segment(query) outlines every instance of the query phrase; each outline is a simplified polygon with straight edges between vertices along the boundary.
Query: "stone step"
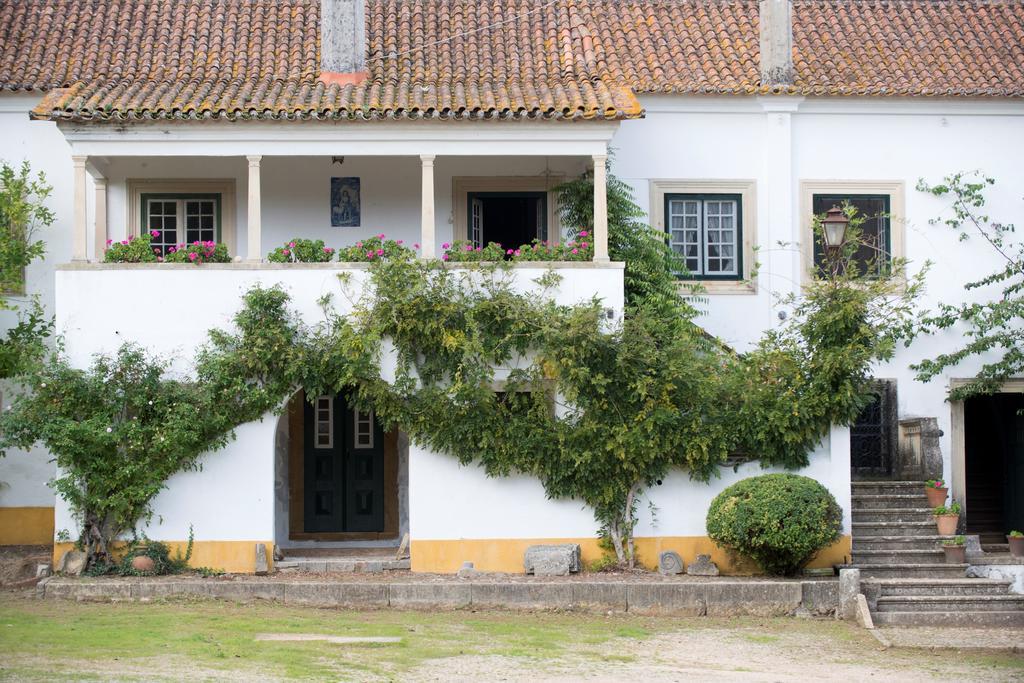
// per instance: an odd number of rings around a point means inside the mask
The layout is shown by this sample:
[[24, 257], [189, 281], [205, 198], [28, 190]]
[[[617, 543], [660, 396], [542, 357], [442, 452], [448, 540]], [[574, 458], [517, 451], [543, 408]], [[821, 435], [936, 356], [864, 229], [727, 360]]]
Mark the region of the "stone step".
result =
[[871, 509], [914, 508], [927, 507], [927, 497], [922, 493], [917, 494], [895, 494], [869, 495], [853, 494], [852, 499], [852, 510]]
[[1024, 611], [971, 611], [965, 612], [959, 611], [939, 612], [877, 612], [872, 615], [875, 625], [882, 626], [980, 626], [985, 627], [1024, 626]]
[[931, 508], [923, 507], [911, 507], [909, 508], [865, 508], [852, 510], [852, 519], [854, 523], [864, 522], [932, 522], [934, 530], [934, 522]]
[[992, 611], [999, 612], [1024, 611], [1024, 595], [1003, 595], [941, 595], [885, 596], [877, 599], [876, 613], [891, 612], [969, 612]]
[[853, 521], [852, 526], [853, 540], [881, 537], [904, 536], [923, 537], [936, 535], [936, 526], [934, 520], [930, 519], [928, 521], [910, 522], [887, 521], [881, 522], [874, 521], [868, 522]]
[[1009, 543], [986, 543], [982, 542], [981, 545], [982, 551], [986, 553], [1005, 554], [1009, 553]]
[[326, 573], [376, 573], [385, 571], [408, 570], [412, 567], [409, 559], [398, 560], [382, 558], [366, 558], [296, 557], [288, 556], [286, 560], [275, 562], [275, 569], [285, 572]]
[[982, 595], [1007, 595], [1012, 582], [992, 579], [959, 578], [957, 579], [871, 579], [864, 581], [866, 592], [874, 586], [879, 597], [932, 595], [939, 596]]
[[919, 493], [923, 495], [925, 486], [923, 481], [866, 481], [862, 482], [852, 482], [851, 489], [853, 495], [865, 495], [904, 494]]
[[965, 578], [968, 564], [926, 563], [913, 563], [900, 565], [888, 564], [855, 564], [850, 566], [860, 569], [862, 578]]
[[861, 536], [855, 534], [852, 542], [853, 552], [887, 550], [930, 550], [941, 549], [941, 541], [953, 537], [934, 534], [930, 535], [910, 536], [895, 535], [889, 536]]
[[945, 552], [937, 547], [929, 550], [910, 549], [892, 550], [854, 550], [851, 561], [855, 564], [892, 564], [897, 565], [912, 564], [945, 563]]

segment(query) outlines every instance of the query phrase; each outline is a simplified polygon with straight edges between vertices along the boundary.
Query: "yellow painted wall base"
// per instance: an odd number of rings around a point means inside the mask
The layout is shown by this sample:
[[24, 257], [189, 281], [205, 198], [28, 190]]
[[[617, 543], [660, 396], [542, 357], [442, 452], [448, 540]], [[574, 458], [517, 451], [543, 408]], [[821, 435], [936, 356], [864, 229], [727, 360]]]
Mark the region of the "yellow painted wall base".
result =
[[[274, 543], [270, 541], [203, 541], [195, 540], [193, 546], [193, 550], [189, 565], [193, 567], [206, 567], [223, 570], [230, 573], [255, 573], [255, 547], [257, 543], [264, 543], [267, 551], [268, 567], [273, 569], [273, 557]], [[58, 565], [60, 559], [66, 551], [73, 549], [73, 543], [55, 543], [53, 556], [54, 568]], [[186, 552], [187, 541], [164, 541], [169, 547], [172, 558], [179, 551], [182, 555]], [[114, 550], [115, 554], [124, 547], [126, 543], [117, 543]]]
[[[578, 543], [581, 547], [582, 558], [585, 564], [599, 559], [603, 554], [596, 538], [572, 538], [550, 539], [474, 539], [452, 540], [412, 540], [411, 545], [411, 567], [413, 572], [455, 573], [465, 561], [472, 561], [477, 570], [510, 573], [523, 573], [523, 554], [529, 545], [541, 544]], [[659, 553], [671, 550], [679, 553], [685, 562], [692, 562], [698, 554], [708, 554], [725, 575], [749, 575], [759, 573], [757, 567], [751, 563], [738, 560], [717, 546], [706, 536], [689, 537], [647, 537], [635, 539], [638, 561], [646, 568], [656, 569]], [[851, 549], [851, 537], [846, 535], [833, 545], [825, 549], [810, 563], [809, 567], [828, 567], [848, 561]]]
[[54, 507], [0, 507], [0, 545], [48, 545], [54, 542]]

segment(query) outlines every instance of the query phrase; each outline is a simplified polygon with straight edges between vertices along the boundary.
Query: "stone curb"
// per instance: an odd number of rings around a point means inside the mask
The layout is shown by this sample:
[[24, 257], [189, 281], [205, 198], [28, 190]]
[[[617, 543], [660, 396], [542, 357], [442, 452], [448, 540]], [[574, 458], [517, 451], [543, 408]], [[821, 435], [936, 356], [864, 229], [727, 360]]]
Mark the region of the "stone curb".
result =
[[148, 581], [50, 579], [39, 583], [35, 591], [40, 598], [88, 601], [142, 601], [180, 596], [200, 597], [246, 602], [265, 600], [295, 605], [364, 609], [453, 609], [462, 608], [532, 610], [570, 610], [701, 616], [790, 616], [799, 613], [818, 615], [835, 614], [839, 598], [839, 584], [835, 581], [714, 581], [693, 583], [613, 582], [529, 582], [371, 583], [298, 581], [294, 582], [245, 580], [227, 581], [212, 580]]

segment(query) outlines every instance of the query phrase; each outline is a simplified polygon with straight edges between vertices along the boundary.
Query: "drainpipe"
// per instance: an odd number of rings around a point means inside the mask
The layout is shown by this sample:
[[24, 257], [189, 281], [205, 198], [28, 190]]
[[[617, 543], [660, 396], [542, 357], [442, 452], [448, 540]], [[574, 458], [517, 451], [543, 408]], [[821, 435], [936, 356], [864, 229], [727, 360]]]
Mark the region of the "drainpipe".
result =
[[792, 0], [760, 0], [759, 7], [760, 53], [761, 86], [777, 87], [792, 86], [795, 76], [792, 53], [793, 38], [792, 33]]

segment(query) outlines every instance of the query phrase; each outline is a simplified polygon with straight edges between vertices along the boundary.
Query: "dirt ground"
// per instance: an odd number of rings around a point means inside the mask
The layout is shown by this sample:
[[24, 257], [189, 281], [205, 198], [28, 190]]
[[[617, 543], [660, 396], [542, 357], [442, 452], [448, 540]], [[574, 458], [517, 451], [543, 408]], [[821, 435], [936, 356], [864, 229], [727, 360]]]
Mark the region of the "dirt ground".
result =
[[738, 625], [734, 627], [691, 628], [641, 641], [615, 643], [615, 651], [541, 663], [506, 657], [470, 656], [431, 661], [401, 676], [399, 680], [417, 683], [444, 681], [500, 681], [512, 683], [568, 683], [579, 681], [606, 683], [625, 681], [632, 683], [665, 683], [677, 681], [901, 681], [1024, 681], [1024, 656], [1017, 654], [964, 654], [952, 649], [923, 653], [919, 650], [886, 649], [863, 631], [824, 628], [817, 634], [805, 628], [793, 629]]
[[50, 563], [52, 550], [50, 546], [19, 545], [21, 546], [0, 546], [0, 587], [9, 586], [35, 577], [37, 565], [43, 563]]

